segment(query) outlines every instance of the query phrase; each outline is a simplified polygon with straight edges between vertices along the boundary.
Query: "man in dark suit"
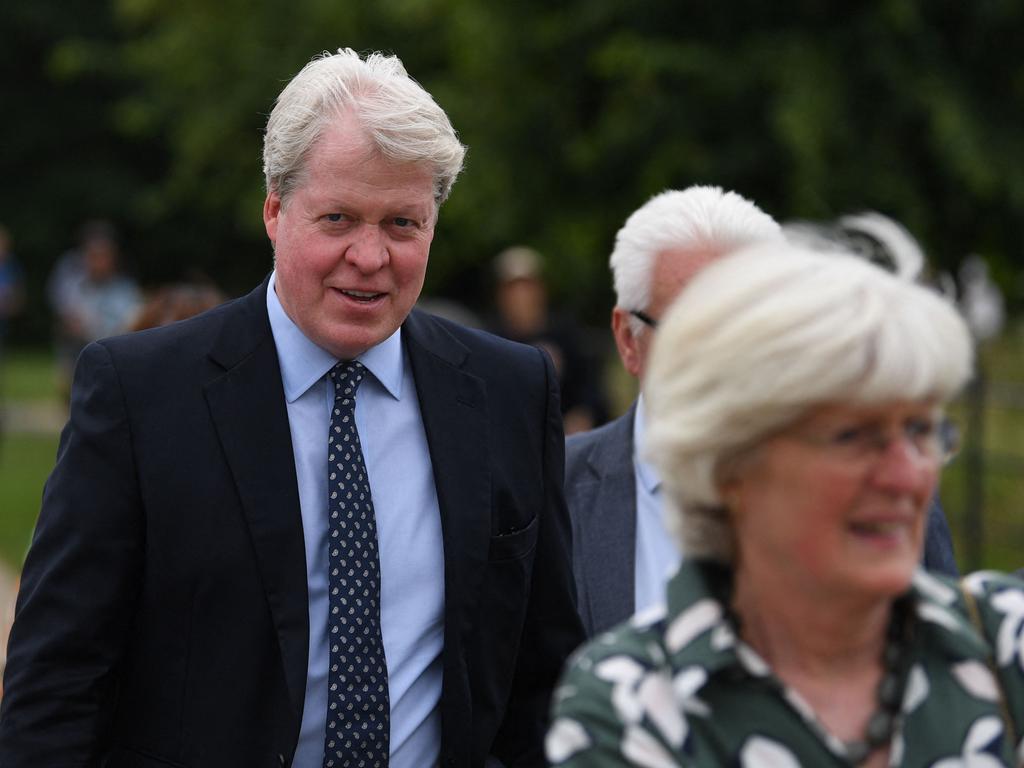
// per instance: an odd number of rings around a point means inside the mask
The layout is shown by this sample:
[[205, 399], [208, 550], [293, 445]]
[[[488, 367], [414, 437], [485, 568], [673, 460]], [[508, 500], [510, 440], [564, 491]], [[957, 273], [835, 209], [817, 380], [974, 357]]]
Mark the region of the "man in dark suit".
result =
[[264, 147], [265, 225], [275, 252], [275, 271], [249, 295], [177, 325], [91, 344], [78, 362], [71, 407], [27, 562], [10, 647], [0, 728], [0, 763], [7, 768], [54, 766], [297, 766], [540, 766], [549, 695], [565, 656], [583, 639], [573, 600], [568, 519], [562, 494], [563, 442], [555, 374], [545, 354], [411, 310], [422, 287], [437, 212], [461, 167], [464, 152], [445, 114], [394, 58], [345, 50], [313, 60], [282, 92], [269, 119]]
[[[644, 442], [643, 394], [623, 416], [593, 431], [569, 436], [566, 448], [566, 492], [573, 528], [573, 561], [580, 611], [588, 636], [604, 631], [639, 611], [662, 601], [665, 578], [679, 563], [680, 555], [661, 517], [660, 478], [637, 448]], [[694, 186], [682, 191], [668, 191], [656, 196], [631, 215], [619, 232], [610, 261], [617, 298], [611, 324], [619, 355], [627, 371], [642, 382], [650, 345], [659, 318], [695, 273], [709, 262], [749, 243], [783, 237], [779, 224], [748, 200], [718, 188]], [[925, 547], [926, 568], [956, 574], [948, 525], [937, 501], [929, 514]]]

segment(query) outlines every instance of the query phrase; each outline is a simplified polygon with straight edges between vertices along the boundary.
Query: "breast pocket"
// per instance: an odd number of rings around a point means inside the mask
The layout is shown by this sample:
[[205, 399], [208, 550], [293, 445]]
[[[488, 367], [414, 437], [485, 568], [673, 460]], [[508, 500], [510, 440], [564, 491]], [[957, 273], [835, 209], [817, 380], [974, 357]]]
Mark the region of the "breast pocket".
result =
[[500, 533], [490, 538], [488, 560], [492, 562], [520, 559], [530, 554], [536, 546], [538, 530], [538, 516], [534, 517], [526, 526], [513, 531]]

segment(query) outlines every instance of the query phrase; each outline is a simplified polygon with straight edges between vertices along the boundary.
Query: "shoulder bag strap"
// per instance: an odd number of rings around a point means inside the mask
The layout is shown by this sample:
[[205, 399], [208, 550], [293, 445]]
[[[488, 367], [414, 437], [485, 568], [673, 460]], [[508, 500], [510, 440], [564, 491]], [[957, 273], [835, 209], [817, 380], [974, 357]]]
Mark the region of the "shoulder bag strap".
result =
[[1001, 714], [1007, 733], [1011, 738], [1012, 747], [1016, 751], [1018, 743], [1017, 732], [1008, 709], [1007, 700], [1000, 676], [994, 660], [990, 639], [982, 622], [976, 599], [961, 578], [959, 583], [960, 591], [964, 598], [970, 620], [985, 641], [987, 647], [986, 662], [999, 690], [999, 702]]

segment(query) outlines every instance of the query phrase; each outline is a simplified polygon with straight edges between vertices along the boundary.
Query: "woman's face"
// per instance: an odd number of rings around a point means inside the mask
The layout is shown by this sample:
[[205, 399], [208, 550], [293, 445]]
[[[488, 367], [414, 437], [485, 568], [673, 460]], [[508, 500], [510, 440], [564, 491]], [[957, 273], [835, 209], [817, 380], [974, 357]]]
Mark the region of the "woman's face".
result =
[[874, 406], [831, 405], [818, 407], [797, 423], [761, 443], [721, 486], [730, 510], [737, 547], [737, 572], [747, 578], [767, 578], [836, 597], [895, 596], [905, 591], [920, 560], [927, 514], [942, 462], [940, 427], [941, 412], [932, 402], [896, 402]]

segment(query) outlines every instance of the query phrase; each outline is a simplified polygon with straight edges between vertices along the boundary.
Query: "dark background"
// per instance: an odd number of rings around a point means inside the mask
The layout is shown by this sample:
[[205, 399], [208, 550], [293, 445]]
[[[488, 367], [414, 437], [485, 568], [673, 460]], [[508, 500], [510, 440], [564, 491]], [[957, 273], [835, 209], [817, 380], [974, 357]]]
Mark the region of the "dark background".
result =
[[706, 182], [738, 190], [778, 218], [824, 219], [872, 208], [900, 220], [919, 238], [936, 266], [952, 272], [969, 252], [983, 254], [1014, 310], [1024, 294], [1017, 257], [1024, 209], [1024, 15], [1017, 0], [813, 2], [772, 3], [588, 0], [497, 2], [490, 0], [385, 0], [375, 3], [332, 0], [7, 0], [0, 5], [0, 221], [10, 229], [27, 281], [29, 304], [10, 330], [12, 345], [45, 343], [50, 326], [42, 285], [56, 257], [73, 244], [84, 219], [109, 217], [120, 229], [127, 268], [145, 287], [204, 273], [231, 295], [251, 289], [271, 267], [271, 252], [262, 229], [261, 131], [275, 94], [315, 52], [340, 47], [395, 52], [447, 111], [469, 150], [467, 168], [441, 213], [426, 290], [487, 312], [490, 294], [490, 261], [497, 251], [516, 242], [533, 245], [545, 255], [555, 300], [591, 325], [606, 326], [611, 295], [607, 261], [615, 231], [633, 209], [662, 189]]

